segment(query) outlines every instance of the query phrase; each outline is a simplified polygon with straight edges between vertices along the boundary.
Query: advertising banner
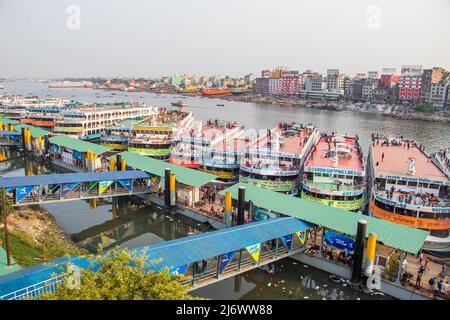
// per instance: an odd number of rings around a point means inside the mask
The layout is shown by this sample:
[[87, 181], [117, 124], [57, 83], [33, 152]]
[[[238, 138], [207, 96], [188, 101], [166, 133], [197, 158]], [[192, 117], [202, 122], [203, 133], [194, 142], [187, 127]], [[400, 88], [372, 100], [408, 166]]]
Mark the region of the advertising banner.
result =
[[220, 263], [219, 272], [221, 273], [226, 267], [229, 263], [234, 257], [235, 256], [237, 251], [233, 251], [223, 254]]
[[24, 187], [20, 187], [16, 189], [16, 202], [18, 202], [28, 195], [32, 190], [33, 190], [34, 186], [26, 186]]
[[306, 241], [306, 230], [304, 231], [300, 231], [296, 232], [296, 236], [297, 236], [301, 244], [304, 245]]
[[257, 244], [256, 244], [246, 247], [246, 249], [249, 253], [255, 262], [258, 262], [259, 260], [260, 253], [261, 249], [261, 244], [259, 243]]
[[328, 230], [326, 230], [324, 240], [327, 246], [340, 250], [348, 252], [353, 252], [354, 248], [354, 239], [345, 235], [336, 233], [332, 231]]
[[132, 183], [130, 179], [122, 179], [117, 181], [119, 182], [119, 183], [128, 190], [131, 191]]
[[100, 195], [115, 181], [109, 180], [105, 180], [107, 181], [100, 181], [99, 184], [99, 195]]
[[292, 234], [291, 234], [289, 235], [288, 235], [281, 237], [283, 243], [286, 247], [288, 250], [289, 251], [291, 250], [293, 237], [292, 238]]
[[76, 187], [78, 183], [70, 183], [68, 184], [63, 184], [61, 192], [61, 197], [63, 198], [65, 196], [72, 190]]

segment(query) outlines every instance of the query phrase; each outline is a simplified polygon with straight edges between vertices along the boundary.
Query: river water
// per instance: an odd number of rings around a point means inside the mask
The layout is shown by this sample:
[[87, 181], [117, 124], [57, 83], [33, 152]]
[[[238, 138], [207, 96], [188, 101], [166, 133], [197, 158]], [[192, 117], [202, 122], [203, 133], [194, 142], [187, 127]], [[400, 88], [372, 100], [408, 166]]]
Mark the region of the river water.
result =
[[[157, 207], [143, 206], [129, 197], [99, 199], [94, 210], [90, 201], [77, 201], [49, 204], [44, 206], [56, 219], [59, 224], [72, 238], [77, 244], [94, 252], [100, 243], [106, 249], [118, 245], [131, 248], [186, 236], [211, 230], [204, 225], [180, 216], [166, 215]], [[182, 97], [187, 103], [186, 109], [192, 111], [196, 119], [203, 120], [214, 119], [235, 120], [249, 128], [270, 128], [276, 125], [278, 121], [294, 121], [313, 124], [323, 131], [334, 131], [359, 135], [363, 149], [367, 152], [371, 132], [389, 135], [404, 135], [424, 144], [429, 152], [450, 144], [449, 125], [445, 124], [420, 121], [405, 121], [379, 115], [321, 110], [314, 110], [305, 108], [245, 103], [198, 97]], [[276, 273], [271, 277], [264, 270], [256, 269], [243, 274], [194, 291], [193, 295], [216, 299], [383, 299], [387, 297], [358, 294], [342, 284], [336, 284], [329, 281], [327, 274], [288, 259], [275, 262]], [[0, 93], [16, 94], [24, 96], [59, 97], [85, 102], [137, 101], [149, 105], [164, 107], [170, 107], [170, 102], [180, 99], [177, 95], [159, 95], [144, 93], [109, 92], [100, 90], [80, 89], [51, 89], [44, 83], [39, 83], [27, 80], [18, 80], [13, 82], [6, 81], [1, 84], [6, 87]], [[50, 173], [51, 171], [23, 159], [18, 159], [0, 163], [0, 175], [5, 176]], [[215, 106], [218, 102], [225, 103], [224, 107]]]

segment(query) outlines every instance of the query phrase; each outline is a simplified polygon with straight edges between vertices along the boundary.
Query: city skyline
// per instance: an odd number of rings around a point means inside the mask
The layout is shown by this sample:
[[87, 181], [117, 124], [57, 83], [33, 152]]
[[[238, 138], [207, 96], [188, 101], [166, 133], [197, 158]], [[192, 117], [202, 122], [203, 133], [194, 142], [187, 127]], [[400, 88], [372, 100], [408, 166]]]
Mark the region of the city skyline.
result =
[[31, 1], [5, 1], [0, 2], [0, 32], [5, 50], [0, 51], [0, 77], [37, 77], [50, 78], [73, 77], [157, 77], [174, 74], [243, 76], [249, 73], [258, 74], [261, 70], [281, 65], [298, 70], [312, 70], [325, 73], [327, 68], [336, 68], [347, 75], [409, 64], [421, 64], [426, 69], [437, 65], [450, 70], [450, 43], [444, 40], [450, 38], [450, 2], [438, 0], [428, 3], [424, 1], [353, 1], [350, 10], [337, 1], [322, 0], [312, 3], [298, 3], [294, 1], [285, 1], [280, 4], [263, 1], [243, 3], [232, 1], [223, 6], [200, 0], [187, 2], [173, 1], [169, 3], [133, 1], [125, 6], [115, 1], [91, 3], [86, 1], [41, 1], [37, 4]]

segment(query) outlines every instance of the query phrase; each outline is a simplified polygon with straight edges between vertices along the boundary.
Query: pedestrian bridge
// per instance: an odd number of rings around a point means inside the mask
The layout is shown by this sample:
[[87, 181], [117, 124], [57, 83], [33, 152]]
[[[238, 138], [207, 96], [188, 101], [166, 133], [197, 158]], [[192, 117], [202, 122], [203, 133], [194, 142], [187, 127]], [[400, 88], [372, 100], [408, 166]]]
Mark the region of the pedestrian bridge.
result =
[[137, 170], [130, 170], [128, 171], [92, 172], [84, 173], [50, 174], [31, 176], [7, 177], [0, 178], [0, 187], [4, 187], [8, 198], [12, 202], [13, 206], [17, 206], [86, 199], [91, 199], [114, 196], [121, 196], [142, 194], [149, 193], [149, 179], [153, 176], [148, 173]]
[[[158, 272], [165, 269], [174, 274], [182, 274], [187, 277], [181, 282], [193, 284], [193, 289], [210, 284], [246, 271], [256, 268], [302, 251], [306, 243], [306, 232], [312, 225], [291, 217], [282, 217], [195, 235], [187, 237], [138, 248], [132, 252], [135, 257], [144, 257], [147, 270]], [[95, 270], [99, 267], [90, 258], [78, 256], [59, 258], [44, 264], [21, 270], [0, 278], [0, 300], [13, 300], [37, 296], [42, 293], [54, 290], [64, 282], [64, 271], [69, 261], [81, 269], [90, 268]]]

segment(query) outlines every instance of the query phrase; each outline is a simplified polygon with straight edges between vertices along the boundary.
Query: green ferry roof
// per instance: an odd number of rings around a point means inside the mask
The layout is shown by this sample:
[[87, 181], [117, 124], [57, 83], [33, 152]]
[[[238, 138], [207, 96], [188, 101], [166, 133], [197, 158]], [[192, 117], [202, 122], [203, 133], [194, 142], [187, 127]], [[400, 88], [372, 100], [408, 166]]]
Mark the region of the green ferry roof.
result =
[[122, 153], [122, 159], [125, 159], [127, 166], [133, 167], [135, 169], [142, 170], [161, 177], [164, 177], [166, 168], [170, 168], [172, 173], [176, 175], [176, 180], [186, 185], [195, 187], [199, 187], [208, 183], [217, 178], [215, 175], [180, 166], [145, 156], [133, 153], [133, 152], [126, 151]]
[[251, 201], [255, 205], [279, 213], [297, 218], [304, 221], [350, 235], [355, 237], [357, 229], [357, 222], [362, 219], [367, 221], [366, 237], [372, 232], [377, 233], [378, 241], [387, 246], [413, 254], [415, 254], [421, 249], [426, 238], [430, 232], [398, 224], [372, 217], [325, 205], [311, 201], [295, 197], [256, 187], [249, 184], [238, 183], [220, 192], [219, 195], [225, 195], [225, 192], [229, 191], [234, 199], [238, 199], [238, 188], [242, 186], [246, 187], [246, 191], [245, 195], [246, 201]]
[[103, 146], [98, 144], [92, 143], [78, 139], [73, 138], [62, 135], [58, 135], [50, 138], [49, 141], [50, 143], [58, 145], [72, 149], [81, 152], [86, 152], [89, 150], [93, 151], [94, 153], [98, 155], [106, 152], [112, 150], [111, 148]]
[[33, 138], [35, 138], [39, 136], [51, 135], [52, 133], [43, 129], [31, 126], [27, 124], [22, 124], [17, 121], [2, 117], [0, 117], [0, 122], [2, 122], [4, 126], [10, 123], [14, 125], [14, 131], [19, 132], [21, 132], [21, 128], [28, 128], [30, 129], [30, 133]]

